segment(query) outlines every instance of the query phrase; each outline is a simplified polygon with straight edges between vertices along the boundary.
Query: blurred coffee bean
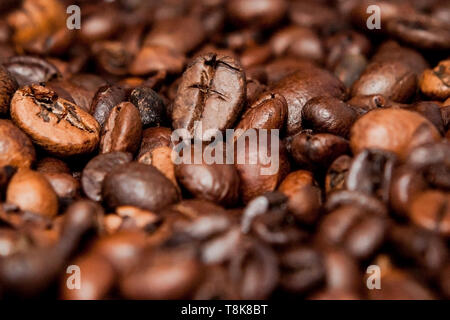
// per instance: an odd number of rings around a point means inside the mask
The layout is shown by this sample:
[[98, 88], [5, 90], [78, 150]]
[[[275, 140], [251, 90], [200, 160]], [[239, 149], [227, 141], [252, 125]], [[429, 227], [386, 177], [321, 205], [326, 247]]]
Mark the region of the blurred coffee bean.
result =
[[113, 171], [117, 167], [121, 165], [132, 161], [132, 156], [130, 153], [118, 152], [112, 152], [110, 153], [100, 154], [89, 161], [83, 170], [81, 178], [81, 185], [86, 196], [92, 200], [101, 202], [102, 198], [101, 192], [103, 181], [108, 173]]
[[142, 134], [142, 121], [138, 110], [131, 102], [122, 102], [113, 108], [110, 113], [108, 118], [104, 124], [101, 135], [100, 144], [100, 153], [107, 153], [117, 151], [128, 152], [132, 154], [136, 153], [139, 147]]
[[421, 193], [415, 197], [410, 205], [409, 216], [414, 223], [415, 224], [421, 227], [446, 237], [450, 237], [450, 208], [449, 204], [450, 198], [450, 194], [434, 190], [430, 190]]
[[51, 153], [61, 156], [68, 156], [92, 152], [96, 147], [99, 141], [99, 126], [96, 120], [89, 114], [77, 106], [65, 100], [58, 97], [56, 93], [41, 86], [35, 85], [24, 87], [16, 92], [11, 102], [11, 117], [16, 125], [28, 134], [35, 143]]
[[11, 122], [12, 121], [0, 119], [0, 148], [2, 152], [0, 154], [0, 166], [6, 166], [8, 165], [18, 167], [28, 168], [32, 165], [36, 158], [34, 146], [28, 136]]
[[22, 210], [29, 211], [48, 217], [54, 217], [58, 211], [58, 200], [55, 192], [50, 184], [43, 175], [35, 171], [26, 169], [22, 169], [13, 176], [8, 186], [6, 197], [6, 201], [17, 205]]
[[317, 184], [312, 173], [312, 172], [304, 170], [297, 170], [299, 171], [294, 171], [288, 174], [284, 180], [281, 183], [278, 190], [284, 194], [289, 197], [293, 195], [298, 191], [302, 189], [307, 186], [314, 186]]
[[442, 108], [437, 104], [433, 102], [425, 101], [420, 101], [422, 102], [417, 102], [412, 105], [409, 109], [417, 112], [434, 124], [434, 125], [441, 135], [444, 135], [445, 131], [445, 125], [443, 117], [441, 111]]
[[295, 218], [295, 219], [301, 223], [308, 224], [313, 224], [318, 220], [322, 205], [321, 192], [320, 188], [313, 186], [308, 185], [300, 189], [294, 193], [289, 197], [288, 204], [288, 208]]
[[420, 90], [427, 96], [433, 99], [445, 100], [450, 97], [450, 60], [443, 60], [432, 70], [428, 69], [424, 71], [420, 79], [419, 86], [420, 84]]
[[[209, 54], [197, 58], [184, 73], [175, 98], [172, 114], [172, 125], [174, 129], [187, 129], [190, 134], [201, 140], [209, 140], [214, 134], [210, 130], [223, 130], [229, 128], [233, 125], [245, 102], [246, 89], [244, 72], [238, 62], [231, 58], [219, 56], [215, 54]], [[201, 131], [198, 129], [201, 123]]]
[[237, 25], [250, 25], [259, 26], [265, 28], [273, 25], [283, 18], [287, 8], [287, 2], [284, 0], [251, 0], [247, 1], [231, 0], [226, 3], [227, 11], [230, 17], [235, 23]]
[[357, 120], [351, 130], [350, 143], [353, 153], [357, 154], [366, 148], [376, 148], [386, 150], [394, 153], [402, 159], [407, 155], [407, 153], [415, 147], [428, 142], [436, 141], [440, 139], [440, 135], [436, 128], [428, 120], [414, 112], [396, 109], [378, 109], [368, 113]]
[[329, 69], [334, 69], [345, 56], [353, 57], [354, 56], [359, 56], [366, 57], [369, 53], [371, 48], [371, 44], [368, 38], [367, 39], [364, 35], [354, 31], [343, 31], [331, 36], [327, 38], [324, 44], [327, 52], [326, 65]]
[[343, 27], [343, 23], [336, 11], [325, 5], [318, 2], [299, 1], [295, 1], [290, 4], [288, 12], [290, 20], [296, 25], [303, 27], [315, 29], [325, 34], [333, 33]]
[[132, 205], [152, 211], [157, 211], [179, 200], [179, 194], [174, 184], [159, 171], [154, 166], [137, 163], [128, 163], [120, 166], [108, 174], [107, 174], [103, 183], [102, 191], [103, 197], [108, 206], [112, 208], [123, 205]]
[[45, 60], [41, 58], [30, 56], [16, 56], [10, 58], [3, 62], [3, 66], [8, 70], [15, 79], [20, 87], [32, 84], [36, 84], [49, 81], [49, 80], [57, 78], [60, 74], [57, 68], [52, 64]]
[[167, 71], [168, 73], [175, 74], [181, 73], [185, 64], [185, 57], [175, 50], [165, 46], [147, 45], [140, 50], [135, 58], [131, 63], [129, 67], [129, 72], [134, 75], [140, 76], [149, 74], [160, 71]]
[[9, 111], [9, 107], [11, 99], [14, 93], [18, 89], [18, 84], [9, 71], [0, 65], [0, 114], [7, 114]]
[[65, 205], [69, 204], [79, 197], [80, 193], [80, 182], [74, 178], [71, 174], [63, 173], [42, 173], [47, 180], [50, 184], [58, 197], [60, 204]]
[[24, 235], [17, 231], [12, 229], [4, 228], [0, 228], [0, 257], [3, 258], [17, 253], [26, 251], [30, 247], [28, 241]]
[[327, 194], [328, 194], [334, 191], [340, 190], [345, 188], [345, 183], [351, 164], [352, 158], [347, 155], [342, 155], [335, 159], [332, 164], [328, 168], [325, 180], [325, 190]]

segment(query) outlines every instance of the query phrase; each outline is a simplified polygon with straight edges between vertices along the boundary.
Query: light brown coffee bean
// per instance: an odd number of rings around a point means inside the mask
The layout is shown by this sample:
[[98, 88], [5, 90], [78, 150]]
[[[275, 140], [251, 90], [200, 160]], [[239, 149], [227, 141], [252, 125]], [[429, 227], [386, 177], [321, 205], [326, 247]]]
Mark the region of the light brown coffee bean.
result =
[[34, 147], [28, 136], [11, 122], [12, 121], [0, 119], [0, 166], [5, 166], [9, 165], [21, 168], [29, 168], [35, 160], [36, 156]]

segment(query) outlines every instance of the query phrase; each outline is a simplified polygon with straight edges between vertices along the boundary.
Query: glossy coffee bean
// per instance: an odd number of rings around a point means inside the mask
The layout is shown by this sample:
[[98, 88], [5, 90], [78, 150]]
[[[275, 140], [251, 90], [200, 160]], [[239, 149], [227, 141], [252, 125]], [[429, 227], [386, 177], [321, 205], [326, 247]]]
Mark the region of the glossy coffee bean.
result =
[[112, 109], [121, 102], [126, 101], [126, 93], [124, 89], [118, 86], [103, 86], [98, 89], [92, 101], [90, 111], [92, 115], [98, 122], [102, 127], [107, 119]]
[[302, 110], [305, 104], [312, 98], [320, 96], [328, 96], [335, 97], [339, 99], [344, 99], [346, 94], [344, 85], [328, 71], [312, 66], [305, 65], [297, 70], [295, 73], [279, 81], [274, 87], [272, 92], [282, 95], [286, 99], [288, 106], [287, 133], [291, 135], [302, 129]]
[[11, 116], [15, 124], [28, 134], [34, 142], [46, 150], [56, 155], [63, 156], [68, 156], [92, 152], [97, 146], [99, 139], [99, 126], [96, 120], [90, 115], [77, 106], [59, 97], [52, 91], [41, 86], [33, 85], [18, 90], [11, 101]]
[[34, 146], [28, 136], [24, 132], [14, 125], [11, 121], [0, 119], [0, 143], [2, 152], [0, 154], [0, 166], [5, 166], [9, 165], [11, 166], [28, 168], [32, 165], [36, 158]]
[[58, 200], [55, 192], [50, 184], [41, 173], [27, 169], [22, 169], [13, 176], [8, 186], [6, 197], [6, 201], [17, 205], [21, 210], [33, 212], [51, 218], [57, 214], [58, 210]]
[[8, 59], [3, 65], [12, 75], [15, 79], [20, 87], [26, 86], [27, 85], [36, 84], [49, 81], [50, 80], [59, 77], [60, 74], [58, 69], [52, 64], [44, 59], [31, 56], [16, 56]]
[[414, 112], [404, 110], [390, 109], [380, 109], [371, 111], [356, 121], [351, 131], [350, 143], [353, 153], [357, 154], [366, 148], [377, 148], [393, 152], [401, 158], [405, 157], [407, 153], [415, 147], [425, 143], [439, 140], [440, 136], [437, 130], [428, 120]]
[[321, 132], [333, 134], [345, 137], [347, 137], [351, 127], [358, 117], [358, 113], [350, 106], [336, 98], [330, 97], [318, 97], [310, 100], [306, 103], [302, 110], [302, 126], [306, 129], [311, 129], [318, 133]]
[[140, 115], [138, 109], [131, 103], [127, 102], [123, 102], [114, 107], [111, 111], [102, 129], [100, 144], [100, 153], [107, 153], [116, 151], [127, 152], [134, 154], [139, 147], [142, 134], [142, 124]]
[[91, 159], [88, 163], [83, 170], [81, 178], [81, 184], [84, 192], [86, 196], [92, 200], [97, 201], [102, 200], [101, 190], [104, 178], [108, 173], [113, 171], [117, 167], [123, 164], [128, 163], [132, 161], [132, 155], [128, 153], [120, 152], [112, 152], [110, 153], [101, 154]]
[[[246, 88], [244, 71], [238, 62], [231, 58], [219, 56], [215, 54], [209, 54], [197, 58], [183, 74], [181, 83], [179, 85], [172, 112], [172, 125], [174, 129], [187, 129], [191, 135], [195, 135], [196, 138], [208, 140], [214, 134], [210, 132], [205, 136], [203, 136], [206, 130], [223, 130], [232, 126], [242, 108], [245, 101]], [[199, 126], [200, 122], [202, 126], [201, 132], [195, 125]], [[200, 121], [196, 125], [194, 121]]]
[[142, 121], [142, 125], [145, 127], [157, 126], [161, 125], [164, 119], [165, 115], [165, 108], [164, 103], [160, 97], [155, 91], [150, 88], [146, 87], [138, 87], [133, 90], [130, 95], [130, 102], [134, 104], [139, 111]]
[[174, 184], [159, 171], [154, 166], [137, 163], [130, 163], [121, 166], [109, 173], [105, 178], [102, 189], [103, 198], [108, 205], [113, 208], [123, 205], [131, 205], [152, 211], [157, 211], [179, 200], [179, 194]]
[[9, 72], [8, 70], [1, 66], [0, 67], [0, 114], [5, 114], [9, 112], [9, 107], [11, 99], [15, 91], [17, 90], [18, 86], [17, 82]]
[[397, 102], [407, 102], [413, 96], [416, 91], [418, 77], [424, 70], [427, 66], [427, 64], [420, 54], [412, 50], [400, 46], [394, 42], [388, 42], [383, 44], [371, 61], [359, 79], [353, 84], [352, 91], [352, 96], [380, 94]]
[[[281, 130], [285, 122], [287, 114], [287, 103], [283, 96], [276, 94], [267, 93], [260, 96], [242, 116], [240, 121], [235, 128], [237, 130], [241, 129], [244, 132], [249, 129], [276, 129]], [[238, 137], [239, 133], [236, 133], [236, 137]]]

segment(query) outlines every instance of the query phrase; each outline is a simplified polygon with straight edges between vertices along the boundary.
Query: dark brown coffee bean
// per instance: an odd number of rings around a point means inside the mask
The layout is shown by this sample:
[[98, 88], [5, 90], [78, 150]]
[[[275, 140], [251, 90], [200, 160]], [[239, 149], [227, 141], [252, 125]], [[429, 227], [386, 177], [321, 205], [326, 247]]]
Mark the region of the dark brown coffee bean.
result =
[[324, 54], [322, 43], [316, 33], [312, 29], [290, 26], [277, 32], [270, 41], [270, 43], [272, 50], [276, 56], [289, 55], [300, 58], [309, 59], [313, 61], [320, 62], [323, 60]]
[[368, 111], [375, 109], [382, 108], [400, 108], [407, 107], [407, 105], [398, 103], [386, 98], [382, 95], [376, 94], [374, 95], [360, 96], [356, 96], [347, 101], [346, 103], [356, 108], [359, 113], [364, 114]]
[[415, 111], [419, 113], [424, 117], [434, 124], [437, 130], [443, 135], [445, 134], [445, 130], [443, 117], [441, 111], [441, 107], [437, 104], [433, 102], [425, 101], [420, 101], [422, 102], [417, 102], [413, 104], [410, 108], [406, 108], [409, 110]]
[[179, 200], [179, 195], [175, 185], [154, 167], [138, 163], [131, 163], [120, 166], [106, 176], [103, 185], [102, 191], [103, 197], [107, 204], [113, 208], [123, 205], [131, 205], [152, 211], [157, 211]]
[[385, 217], [388, 213], [386, 206], [378, 199], [372, 196], [357, 191], [339, 190], [328, 195], [327, 200], [324, 206], [325, 210], [330, 212], [342, 206], [354, 206], [362, 208], [379, 216]]
[[205, 199], [211, 201], [230, 206], [235, 205], [239, 198], [239, 176], [233, 164], [219, 164], [215, 163], [209, 164], [204, 161], [200, 164], [180, 164], [175, 167], [175, 172], [177, 179], [181, 185], [197, 198]]
[[434, 99], [444, 100], [450, 97], [450, 60], [443, 60], [432, 70], [429, 69], [425, 70], [420, 78], [420, 90], [427, 96]]
[[155, 149], [161, 147], [168, 147], [172, 146], [171, 136], [172, 132], [170, 128], [162, 127], [154, 127], [152, 128], [148, 128], [143, 131], [142, 141], [138, 157], [137, 156], [137, 161], [145, 163], [144, 159], [145, 154], [149, 153]]
[[255, 102], [267, 89], [266, 85], [265, 85], [258, 80], [248, 76], [249, 75], [247, 71], [247, 77], [246, 84], [247, 88], [246, 95], [247, 103], [247, 107], [253, 106]]
[[103, 126], [107, 119], [112, 109], [117, 105], [122, 102], [126, 101], [126, 93], [124, 89], [118, 86], [103, 86], [98, 89], [93, 99], [90, 110], [93, 117], [97, 120], [101, 127]]
[[297, 164], [313, 168], [322, 167], [326, 168], [339, 156], [348, 152], [349, 144], [347, 140], [341, 137], [326, 133], [313, 134], [310, 130], [304, 130], [291, 137], [287, 137], [287, 149], [296, 162]]
[[415, 94], [418, 77], [428, 65], [421, 55], [414, 51], [400, 46], [394, 42], [387, 42], [380, 48], [359, 79], [353, 84], [352, 91], [352, 96], [380, 94], [397, 102], [406, 102]]
[[408, 259], [413, 260], [416, 264], [425, 269], [428, 275], [436, 275], [444, 266], [448, 255], [445, 243], [442, 238], [437, 235], [420, 228], [412, 226], [405, 226], [395, 225], [389, 229], [389, 240], [393, 245], [397, 254]]
[[339, 99], [344, 99], [346, 94], [344, 85], [336, 78], [327, 71], [316, 67], [304, 65], [293, 74], [284, 78], [275, 85], [272, 92], [280, 94], [286, 99], [288, 106], [287, 131], [289, 135], [295, 134], [302, 129], [302, 110], [305, 104], [312, 98], [320, 96], [328, 96], [335, 97]]
[[12, 97], [14, 93], [18, 88], [18, 84], [9, 71], [0, 65], [0, 114], [7, 114], [9, 111], [10, 102]]
[[[240, 121], [235, 128], [236, 131], [240, 129], [244, 131], [241, 132], [244, 133], [249, 129], [269, 129], [276, 129], [281, 130], [285, 122], [287, 114], [287, 103], [283, 96], [278, 94], [266, 93], [259, 97], [242, 116]], [[239, 137], [240, 133], [236, 132], [235, 137]]]
[[342, 155], [335, 159], [328, 169], [325, 180], [325, 190], [327, 194], [331, 193], [331, 192], [344, 189], [345, 185], [345, 181], [347, 177], [351, 164], [352, 158], [347, 155]]
[[63, 173], [42, 173], [47, 180], [50, 184], [58, 197], [61, 204], [66, 205], [72, 202], [79, 197], [80, 193], [80, 182], [74, 178], [71, 174]]
[[264, 82], [270, 85], [275, 85], [279, 81], [284, 78], [293, 74], [300, 69], [308, 67], [313, 67], [314, 63], [308, 60], [304, 59], [301, 60], [289, 57], [282, 57], [275, 60], [265, 65], [264, 70]]
[[61, 285], [61, 298], [65, 300], [97, 300], [104, 299], [114, 283], [115, 274], [111, 264], [106, 259], [99, 255], [93, 254], [88, 254], [75, 260], [72, 264], [79, 267], [82, 275], [82, 283], [80, 288], [74, 290], [68, 288], [68, 284], [70, 273], [64, 276]]
[[285, 0], [253, 0], [247, 1], [231, 0], [227, 2], [227, 11], [232, 20], [238, 25], [253, 25], [263, 27], [269, 27], [275, 24], [283, 18], [287, 8], [287, 4]]
[[335, 69], [341, 60], [342, 61], [345, 56], [359, 56], [366, 57], [369, 53], [371, 48], [371, 44], [368, 38], [361, 34], [357, 32], [353, 31], [343, 31], [327, 38], [324, 44], [327, 52], [326, 66], [331, 69]]
[[62, 156], [68, 156], [92, 152], [96, 147], [99, 141], [99, 125], [95, 119], [89, 114], [77, 106], [65, 100], [60, 98], [52, 91], [37, 85], [34, 85], [20, 89], [16, 92], [11, 103], [11, 116], [15, 124], [28, 134], [34, 142], [46, 150], [54, 154]]
[[58, 70], [55, 66], [44, 59], [30, 56], [16, 56], [10, 58], [3, 63], [3, 65], [12, 75], [16, 80], [20, 87], [32, 84], [36, 84], [49, 81], [50, 80], [59, 77], [60, 74]]
[[35, 150], [31, 141], [26, 134], [13, 124], [12, 121], [0, 119], [0, 143], [1, 147], [0, 160], [0, 166], [6, 166], [8, 165], [18, 167], [29, 168], [36, 159]]
[[437, 141], [440, 139], [440, 135], [436, 128], [428, 120], [414, 112], [396, 109], [378, 109], [368, 113], [356, 121], [351, 130], [350, 144], [354, 154], [357, 154], [366, 148], [377, 148], [393, 152], [402, 159], [415, 147], [425, 143]]
[[354, 159], [349, 169], [346, 181], [346, 189], [352, 191], [359, 191], [380, 198], [383, 202], [387, 202], [389, 198], [389, 188], [396, 163], [396, 156], [389, 152], [371, 149], [365, 149], [358, 154]]
[[450, 236], [450, 207], [449, 203], [450, 199], [450, 194], [434, 190], [430, 190], [422, 193], [415, 197], [410, 205], [409, 215], [412, 221], [417, 225], [428, 230], [435, 232], [446, 237]]
[[249, 68], [260, 65], [264, 63], [272, 57], [272, 51], [269, 45], [255, 45], [248, 48], [242, 53], [240, 57], [240, 61], [242, 65], [246, 70]]
[[[172, 125], [174, 129], [187, 129], [190, 134], [201, 140], [209, 140], [213, 135], [210, 130], [222, 130], [229, 128], [233, 125], [245, 102], [246, 89], [245, 76], [244, 72], [238, 62], [231, 58], [215, 55], [217, 54], [209, 54], [197, 58], [184, 73], [180, 85], [179, 85], [172, 112]], [[209, 129], [209, 134], [205, 136], [202, 134]], [[199, 123], [202, 127], [202, 131], [199, 130]], [[194, 121], [200, 121], [195, 124]]]
[[363, 55], [359, 54], [345, 54], [337, 63], [334, 69], [334, 73], [339, 80], [344, 83], [347, 88], [351, 88], [355, 82], [359, 79], [361, 75], [366, 68], [367, 64], [367, 60]]
[[36, 165], [36, 171], [37, 171], [44, 174], [47, 173], [62, 173], [71, 174], [71, 171], [67, 164], [63, 161], [59, 159], [50, 157], [44, 157], [39, 160]]
[[22, 169], [13, 176], [8, 186], [6, 197], [7, 202], [15, 204], [23, 211], [30, 211], [50, 218], [55, 216], [58, 212], [58, 201], [57, 196], [52, 187], [42, 174], [38, 173], [38, 172], [26, 169]]
[[136, 153], [140, 144], [142, 133], [142, 122], [137, 108], [131, 102], [122, 102], [112, 109], [107, 120], [104, 125], [102, 131], [100, 143], [100, 153], [107, 153], [117, 151], [128, 152], [132, 154]]
[[321, 132], [328, 133], [345, 137], [348, 137], [350, 129], [353, 124], [359, 116], [357, 112], [349, 105], [338, 99], [331, 97], [317, 97], [308, 101], [304, 106], [302, 110], [302, 126], [306, 129], [311, 129], [315, 132]]
[[305, 293], [320, 286], [325, 280], [325, 268], [323, 258], [319, 251], [313, 248], [304, 247], [300, 246], [296, 246], [281, 253], [280, 256], [281, 275], [280, 284], [283, 289], [290, 292], [301, 293]]
[[443, 293], [447, 298], [450, 297], [450, 279], [448, 275], [450, 274], [450, 266], [448, 263], [442, 270], [438, 282], [439, 280], [439, 284]]
[[128, 153], [120, 152], [110, 152], [112, 153], [101, 154], [91, 159], [88, 163], [84, 169], [82, 173], [81, 182], [83, 190], [87, 197], [95, 201], [101, 201], [102, 199], [101, 190], [104, 178], [108, 173], [113, 171], [117, 167], [123, 164], [128, 163], [132, 161], [132, 155]]
[[401, 41], [421, 49], [432, 50], [450, 50], [450, 32], [445, 24], [433, 19], [426, 15], [418, 15], [404, 16], [389, 21], [386, 27], [389, 34]]
[[[246, 203], [253, 198], [266, 192], [275, 190], [279, 183], [282, 181], [289, 171], [290, 165], [288, 161], [286, 151], [283, 143], [276, 136], [268, 135], [265, 143], [261, 142], [261, 132], [255, 132], [258, 139], [256, 148], [253, 142], [251, 146], [248, 139], [246, 139], [246, 135], [242, 135], [236, 142], [237, 148], [235, 154], [235, 166], [238, 172], [240, 179], [240, 191], [242, 200]], [[272, 146], [278, 144], [278, 149]], [[272, 139], [276, 140], [272, 143]], [[264, 159], [267, 155], [268, 159]]]
[[[202, 276], [201, 265], [197, 260], [190, 250], [180, 249], [172, 249], [170, 250], [159, 250], [155, 252], [150, 252], [144, 255], [141, 262], [131, 273], [124, 277], [120, 284], [120, 290], [125, 297], [132, 299], [180, 299], [188, 297], [192, 291], [199, 282]], [[164, 279], [172, 279], [168, 282]]]
[[89, 112], [90, 108], [95, 92], [87, 90], [82, 87], [72, 83], [71, 81], [65, 80], [61, 80], [57, 79], [46, 83], [45, 86], [49, 89], [56, 92], [58, 96], [75, 104], [84, 110], [84, 111]]
[[341, 247], [346, 250], [349, 254], [358, 259], [366, 259], [373, 255], [376, 250], [380, 247], [384, 240], [387, 226], [385, 219], [377, 215], [355, 206], [343, 206], [338, 209], [328, 214], [322, 221], [317, 236], [320, 243]]
[[361, 289], [361, 281], [362, 275], [359, 270], [357, 262], [354, 258], [344, 251], [334, 248], [320, 248], [325, 265], [326, 281], [326, 287], [333, 290], [352, 292], [356, 295]]
[[122, 76], [127, 74], [128, 69], [128, 65], [132, 62], [133, 57], [133, 53], [130, 48], [126, 47], [126, 43], [122, 42], [114, 41], [103, 41], [99, 42], [95, 42], [92, 47], [92, 50], [98, 64], [102, 69], [111, 74], [116, 75]]
[[324, 4], [317, 2], [297, 1], [291, 3], [288, 11], [290, 20], [296, 25], [307, 28], [312, 28], [320, 31], [326, 34], [333, 33], [341, 28], [343, 23], [336, 11]]
[[139, 87], [134, 89], [131, 93], [130, 98], [130, 102], [134, 104], [139, 110], [142, 121], [143, 127], [157, 126], [161, 125], [164, 119], [165, 115], [165, 109], [164, 102], [156, 92], [150, 88], [146, 87]]
[[305, 186], [294, 193], [289, 197], [288, 204], [288, 208], [295, 218], [295, 219], [301, 223], [308, 224], [313, 224], [318, 220], [321, 209], [322, 203], [322, 199], [321, 192], [320, 188], [313, 186]]

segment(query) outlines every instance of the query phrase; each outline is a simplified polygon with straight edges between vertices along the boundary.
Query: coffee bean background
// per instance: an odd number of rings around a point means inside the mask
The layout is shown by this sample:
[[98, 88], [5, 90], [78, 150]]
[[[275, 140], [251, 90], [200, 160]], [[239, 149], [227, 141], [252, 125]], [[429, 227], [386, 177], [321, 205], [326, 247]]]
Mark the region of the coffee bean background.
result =
[[[0, 298], [95, 299], [450, 299], [450, 0], [442, 0], [234, 0], [23, 0], [0, 2]], [[248, 129], [279, 130], [279, 166], [272, 175], [261, 175], [262, 163], [212, 163], [175, 164], [171, 158], [173, 130], [185, 128], [192, 138], [208, 141], [205, 130]], [[68, 5], [81, 7], [81, 29], [70, 30], [66, 25]], [[375, 3], [381, 10], [381, 29], [369, 29], [367, 7]], [[67, 285], [70, 264], [81, 268], [81, 290], [71, 290]], [[368, 289], [371, 273], [366, 272], [370, 265], [380, 266], [381, 289]], [[240, 154], [247, 160], [259, 153], [275, 155], [268, 140], [255, 151], [247, 149]], [[195, 126], [201, 120], [202, 130]]]

